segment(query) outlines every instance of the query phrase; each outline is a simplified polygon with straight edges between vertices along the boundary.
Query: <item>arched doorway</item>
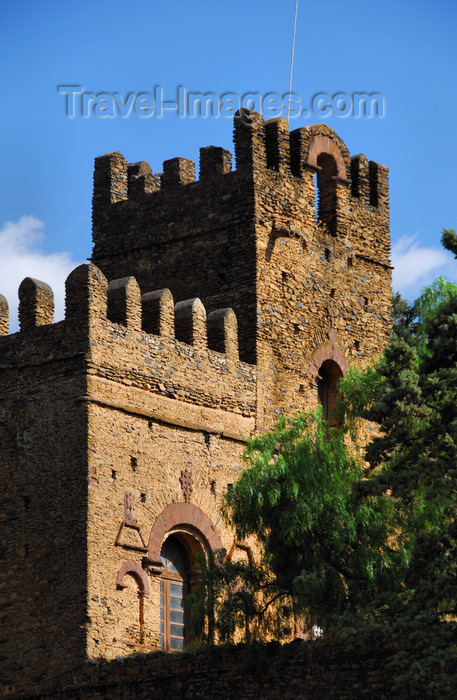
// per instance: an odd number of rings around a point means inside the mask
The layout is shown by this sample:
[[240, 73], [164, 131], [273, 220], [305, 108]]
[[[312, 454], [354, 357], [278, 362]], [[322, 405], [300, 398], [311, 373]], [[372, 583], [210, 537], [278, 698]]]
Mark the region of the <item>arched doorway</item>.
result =
[[339, 395], [338, 385], [339, 381], [344, 374], [338, 364], [333, 360], [328, 359], [323, 362], [318, 371], [318, 398], [323, 408], [323, 412], [329, 427], [338, 427], [340, 423], [339, 417], [336, 412]]

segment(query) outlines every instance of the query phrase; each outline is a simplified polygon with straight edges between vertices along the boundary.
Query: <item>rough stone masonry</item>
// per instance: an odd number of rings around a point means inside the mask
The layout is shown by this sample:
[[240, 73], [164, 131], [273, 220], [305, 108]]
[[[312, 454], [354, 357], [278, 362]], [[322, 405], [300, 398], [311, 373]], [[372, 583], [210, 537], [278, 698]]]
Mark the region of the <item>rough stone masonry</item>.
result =
[[[190, 591], [198, 579], [197, 554], [224, 546], [232, 557], [250, 556], [248, 544], [236, 541], [219, 516], [220, 497], [242, 469], [240, 457], [247, 436], [271, 427], [279, 414], [313, 408], [319, 399], [330, 418], [339, 379], [351, 365], [360, 366], [379, 354], [389, 334], [391, 282], [387, 169], [359, 154], [352, 157], [339, 137], [325, 124], [289, 130], [284, 118], [265, 122], [258, 114], [246, 112], [234, 118], [235, 170], [230, 152], [212, 145], [200, 150], [200, 180], [195, 179], [195, 163], [181, 157], [165, 161], [161, 174], [153, 174], [147, 162], [129, 164], [117, 151], [95, 159], [92, 261], [75, 269], [66, 280], [66, 319], [53, 324], [53, 292], [47, 284], [27, 277], [20, 286], [20, 332], [8, 336], [8, 303], [0, 295], [0, 679], [3, 697], [48, 691], [67, 673], [83, 668], [87, 661], [181, 644], [186, 632], [173, 628], [172, 584]], [[166, 564], [164, 541], [180, 551], [180, 564]]]

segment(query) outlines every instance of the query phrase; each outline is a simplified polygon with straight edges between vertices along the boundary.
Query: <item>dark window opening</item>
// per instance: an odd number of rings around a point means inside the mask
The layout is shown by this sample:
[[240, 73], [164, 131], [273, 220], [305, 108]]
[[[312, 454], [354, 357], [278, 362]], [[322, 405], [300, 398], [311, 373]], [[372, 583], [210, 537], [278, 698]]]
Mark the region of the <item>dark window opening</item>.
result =
[[369, 164], [369, 182], [370, 190], [369, 201], [371, 206], [378, 207], [378, 164], [374, 162], [370, 161]]
[[164, 566], [160, 583], [160, 640], [162, 649], [173, 652], [184, 649], [186, 638], [186, 621], [185, 598], [189, 591], [189, 577], [190, 563], [187, 553], [177, 537], [169, 536], [161, 547], [161, 559]]
[[337, 221], [336, 217], [337, 201], [336, 186], [338, 169], [334, 157], [327, 153], [321, 153], [317, 159], [318, 170], [316, 180], [317, 185], [316, 196], [316, 216], [317, 220], [325, 224], [328, 230], [331, 235], [336, 235], [336, 225]]
[[338, 364], [332, 360], [326, 360], [321, 366], [318, 373], [318, 398], [323, 408], [323, 412], [329, 427], [339, 427], [341, 418], [337, 415], [339, 394], [338, 385], [339, 381], [343, 375], [341, 370]]
[[314, 181], [315, 203], [315, 221], [318, 222], [319, 220], [319, 193], [317, 177], [317, 173], [315, 173], [314, 176]]
[[359, 198], [361, 194], [360, 189], [360, 158], [356, 156], [351, 159], [351, 192], [352, 196]]

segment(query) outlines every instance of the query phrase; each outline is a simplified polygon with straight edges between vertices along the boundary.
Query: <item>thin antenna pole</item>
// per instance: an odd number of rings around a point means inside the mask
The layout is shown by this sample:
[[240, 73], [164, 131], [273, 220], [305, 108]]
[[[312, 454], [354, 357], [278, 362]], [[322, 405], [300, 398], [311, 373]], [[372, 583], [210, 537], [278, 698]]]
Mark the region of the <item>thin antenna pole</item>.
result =
[[292, 86], [293, 66], [294, 60], [295, 42], [296, 32], [297, 18], [298, 4], [298, 0], [296, 0], [295, 7], [294, 25], [292, 46], [291, 61], [290, 69], [289, 92], [288, 107], [287, 120], [289, 125], [290, 114], [291, 94]]

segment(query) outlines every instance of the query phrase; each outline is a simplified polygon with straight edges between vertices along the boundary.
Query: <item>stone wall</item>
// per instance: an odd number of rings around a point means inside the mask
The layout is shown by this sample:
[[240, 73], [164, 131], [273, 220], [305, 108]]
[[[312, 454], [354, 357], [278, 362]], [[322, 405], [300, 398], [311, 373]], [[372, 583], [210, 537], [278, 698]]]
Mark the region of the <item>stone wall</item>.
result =
[[71, 327], [63, 323], [33, 326], [33, 319], [47, 323], [52, 302], [47, 289], [30, 279], [21, 288], [21, 321], [28, 329], [11, 336], [0, 336], [0, 646], [0, 686], [5, 693], [8, 688], [40, 682], [45, 677], [58, 675], [62, 670], [85, 659], [85, 612], [87, 541], [87, 454], [80, 446], [87, 444], [87, 407], [76, 400], [85, 393], [86, 371], [84, 352], [87, 341], [81, 343]]
[[[386, 169], [378, 166], [383, 179], [378, 182], [377, 206], [371, 206], [369, 196], [353, 194], [354, 175], [353, 164], [345, 145], [329, 126], [316, 125], [288, 132], [287, 121], [280, 119], [263, 124], [259, 121], [249, 128], [243, 122], [235, 124], [240, 138], [252, 140], [257, 160], [252, 168], [256, 195], [257, 293], [257, 366], [265, 381], [262, 385], [266, 427], [280, 414], [312, 409], [315, 405], [319, 370], [325, 360], [335, 361], [344, 373], [349, 365], [363, 366], [369, 359], [378, 356], [390, 333], [390, 296], [389, 226]], [[323, 170], [316, 162], [316, 153], [321, 149], [331, 157], [338, 168], [337, 175], [329, 176], [333, 195], [331, 213], [332, 228], [320, 211], [323, 194], [316, 185]], [[358, 181], [368, 188], [365, 175], [358, 170]], [[261, 161], [263, 139], [265, 144]]]
[[[165, 533], [172, 528], [182, 536], [200, 536], [203, 549], [233, 546], [233, 535], [223, 526], [219, 511], [221, 497], [228, 483], [233, 483], [241, 469], [240, 456], [246, 438], [254, 431], [256, 422], [256, 375], [254, 367], [239, 361], [234, 327], [231, 337], [232, 356], [208, 349], [205, 312], [201, 304], [195, 316], [195, 303], [187, 307], [189, 322], [194, 323], [193, 344], [188, 345], [170, 336], [153, 336], [141, 332], [140, 327], [96, 320], [89, 365], [86, 401], [89, 409], [89, 438], [88, 571], [89, 575], [87, 641], [89, 656], [110, 658], [137, 648], [157, 648], [159, 644], [159, 617], [160, 549]], [[139, 604], [136, 585], [128, 575], [119, 582], [127, 587], [116, 586], [117, 577], [125, 560], [142, 568], [149, 589]], [[169, 522], [158, 539], [153, 532], [153, 525], [168, 518]], [[130, 524], [125, 514], [126, 497], [131, 502]], [[190, 488], [184, 489], [183, 474], [190, 480]], [[140, 291], [136, 288], [137, 302], [141, 306]], [[108, 287], [108, 317], [110, 312]], [[130, 616], [130, 626], [124, 623]]]
[[351, 156], [341, 139], [326, 125], [314, 125], [289, 132], [285, 118], [264, 122], [260, 114], [245, 112], [234, 121], [235, 170], [231, 170], [231, 154], [219, 147], [200, 149], [200, 180], [195, 180], [195, 165], [182, 157], [163, 162], [164, 173], [153, 175], [147, 162], [128, 164], [120, 153], [110, 153], [95, 160], [93, 215], [93, 260], [110, 279], [134, 274], [143, 293], [161, 286], [169, 288], [175, 298], [199, 297], [209, 312], [218, 307], [232, 307], [238, 319], [241, 358], [257, 364], [259, 372], [258, 397], [263, 427], [270, 427], [279, 413], [314, 407], [318, 369], [314, 361], [316, 351], [340, 363], [361, 365], [381, 351], [390, 331], [390, 249], [387, 169], [361, 155]]
[[234, 140], [237, 170], [231, 171], [231, 154], [215, 146], [201, 149], [200, 180], [195, 180], [195, 164], [181, 157], [166, 161], [161, 175], [154, 175], [146, 162], [130, 164], [117, 152], [96, 159], [93, 207], [94, 263], [74, 269], [67, 280], [65, 321], [53, 323], [53, 292], [47, 284], [27, 277], [19, 288], [20, 332], [8, 336], [8, 302], [0, 295], [0, 671], [1, 690], [10, 694], [54, 687], [55, 679], [90, 660], [159, 648], [161, 545], [170, 534], [178, 538], [190, 558], [189, 587], [197, 583], [197, 555], [222, 546], [241, 557], [251, 554], [220, 519], [221, 496], [244, 467], [240, 459], [247, 437], [272, 426], [277, 415], [316, 407], [322, 364], [329, 361], [342, 374], [351, 365], [362, 365], [381, 352], [390, 328], [390, 283], [387, 170], [361, 155], [351, 158], [343, 142], [326, 126], [305, 127], [289, 133], [285, 120], [266, 122], [252, 113], [235, 118]]
[[[50, 687], [56, 677], [89, 658], [110, 658], [133, 650], [159, 649], [159, 612], [160, 546], [169, 530], [196, 541], [203, 550], [233, 547], [233, 536], [220, 521], [219, 508], [222, 492], [238, 476], [244, 442], [256, 426], [256, 368], [239, 360], [236, 319], [229, 309], [207, 316], [201, 302], [193, 300], [175, 303], [168, 291], [142, 297], [134, 277], [110, 283], [92, 263], [76, 269], [67, 279], [66, 320], [53, 324], [52, 292], [48, 286], [31, 278], [21, 285], [19, 333], [0, 336], [0, 412], [1, 454], [0, 505], [2, 566], [0, 570], [0, 682], [3, 692], [17, 692], [28, 687]], [[142, 330], [142, 319], [158, 332], [155, 336]]]
[[[217, 161], [212, 168], [213, 149], [201, 149], [201, 171], [207, 175], [195, 183], [195, 167], [191, 168], [192, 179], [182, 167], [190, 162], [179, 157], [164, 162], [164, 172], [156, 181], [161, 185], [148, 186], [148, 175], [136, 176], [136, 170], [151, 172], [147, 163], [128, 164], [120, 153], [111, 153], [96, 159], [94, 176], [93, 227], [94, 246], [92, 260], [110, 280], [128, 275], [135, 276], [143, 293], [164, 287], [169, 288], [175, 300], [200, 297], [208, 312], [228, 306], [234, 309], [240, 324], [241, 358], [251, 362], [255, 361], [256, 298], [250, 294], [255, 285], [255, 260], [253, 186], [227, 165], [219, 169]], [[171, 165], [174, 176], [164, 177]], [[215, 149], [223, 159], [226, 151]], [[132, 179], [136, 186], [132, 194]]]
[[[207, 700], [235, 700], [252, 698], [252, 700], [275, 700], [279, 698], [286, 700], [318, 700], [330, 698], [337, 700], [352, 700], [356, 697], [382, 700], [398, 696], [394, 677], [386, 673], [385, 666], [392, 656], [392, 650], [380, 649], [367, 656], [348, 654], [341, 645], [334, 646], [321, 642], [302, 642], [297, 640], [282, 647], [275, 643], [251, 649], [242, 644], [235, 647], [215, 647], [193, 653], [169, 655], [161, 653], [134, 656], [108, 663], [91, 664], [87, 669], [68, 675], [54, 692], [39, 696], [45, 700], [145, 700], [152, 697], [156, 700], [193, 700], [200, 698]], [[425, 688], [419, 697], [427, 697]]]

